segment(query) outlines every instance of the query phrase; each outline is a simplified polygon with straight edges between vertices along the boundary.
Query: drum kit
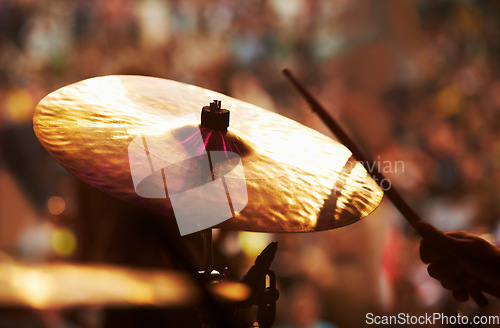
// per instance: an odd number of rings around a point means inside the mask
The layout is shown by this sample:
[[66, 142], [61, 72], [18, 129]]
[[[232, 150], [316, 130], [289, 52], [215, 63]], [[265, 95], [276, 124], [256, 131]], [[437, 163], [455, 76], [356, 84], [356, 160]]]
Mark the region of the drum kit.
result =
[[[384, 178], [370, 163], [337, 124], [289, 71], [285, 70], [285, 74], [338, 138], [339, 142], [283, 116], [216, 92], [170, 80], [141, 76], [107, 76], [92, 78], [66, 86], [47, 95], [37, 106], [33, 120], [34, 130], [42, 146], [67, 170], [88, 184], [125, 201], [161, 214], [165, 220], [177, 220], [180, 235], [201, 233], [205, 241], [204, 254], [205, 266], [200, 274], [192, 276], [175, 271], [139, 271], [122, 267], [66, 264], [49, 264], [34, 266], [13, 262], [0, 263], [0, 303], [38, 308], [56, 308], [86, 305], [115, 306], [203, 306], [208, 312], [220, 310], [212, 304], [232, 305], [233, 309], [258, 305], [257, 324], [261, 327], [270, 327], [274, 321], [275, 305], [279, 294], [276, 288], [276, 278], [270, 269], [278, 244], [273, 241], [257, 258], [254, 264], [240, 282], [230, 282], [212, 268], [212, 228], [257, 232], [312, 232], [339, 228], [360, 221], [378, 206], [384, 193], [377, 183]], [[390, 188], [386, 193], [414, 227], [419, 220], [394, 189]], [[224, 326], [208, 313], [202, 320], [205, 326]]]

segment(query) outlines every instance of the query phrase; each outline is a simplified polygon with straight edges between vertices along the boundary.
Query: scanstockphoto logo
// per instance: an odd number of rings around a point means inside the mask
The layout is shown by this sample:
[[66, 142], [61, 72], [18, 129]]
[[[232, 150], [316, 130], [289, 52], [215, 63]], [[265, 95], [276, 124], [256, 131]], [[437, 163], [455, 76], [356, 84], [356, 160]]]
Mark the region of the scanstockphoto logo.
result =
[[[244, 209], [248, 202], [248, 197], [243, 166], [239, 154], [225, 150], [205, 150], [206, 143], [198, 126], [187, 126], [177, 129], [168, 129], [163, 133], [137, 136], [129, 145], [128, 150], [129, 161], [134, 188], [138, 195], [145, 198], [170, 199], [179, 230], [181, 235], [185, 235], [200, 231], [214, 226], [225, 221]], [[187, 121], [192, 120], [190, 115]], [[172, 126], [184, 126], [175, 124]]]

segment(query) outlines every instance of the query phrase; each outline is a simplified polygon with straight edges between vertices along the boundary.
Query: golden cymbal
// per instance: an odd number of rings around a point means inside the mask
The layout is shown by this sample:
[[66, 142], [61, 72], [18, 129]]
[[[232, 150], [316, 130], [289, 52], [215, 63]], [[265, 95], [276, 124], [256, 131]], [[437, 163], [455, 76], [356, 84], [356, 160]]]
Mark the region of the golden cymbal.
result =
[[[37, 106], [34, 117], [34, 130], [41, 143], [58, 162], [79, 178], [100, 189], [124, 200], [152, 209], [174, 218], [172, 206], [176, 192], [197, 187], [183, 176], [196, 165], [185, 160], [202, 153], [209, 147], [222, 148], [238, 155], [228, 168], [223, 165], [213, 168], [222, 176], [231, 171], [225, 180], [234, 183], [243, 181], [247, 191], [240, 199], [234, 198], [232, 203], [242, 205], [231, 209], [232, 217], [217, 227], [260, 232], [306, 232], [332, 229], [356, 222], [374, 210], [381, 200], [383, 192], [367, 173], [360, 163], [356, 162], [348, 149], [336, 141], [285, 117], [216, 92], [165, 79], [139, 76], [106, 76], [85, 80], [62, 88], [46, 96]], [[199, 126], [201, 108], [215, 99], [222, 100], [222, 107], [230, 110], [231, 120], [227, 133], [216, 131], [212, 134]], [[139, 161], [129, 155], [136, 149], [142, 150], [148, 160]], [[185, 143], [192, 143], [201, 149], [199, 154], [188, 154]], [[237, 159], [241, 161], [242, 170], [233, 169], [239, 166]], [[201, 137], [190, 138], [198, 132]]]
[[0, 304], [31, 307], [43, 309], [52, 308], [60, 308], [76, 306], [138, 306], [151, 305], [176, 307], [193, 305], [199, 298], [199, 291], [189, 276], [175, 272], [133, 270], [115, 266], [103, 265], [73, 265], [60, 263], [33, 265], [22, 264], [15, 262], [0, 262]]

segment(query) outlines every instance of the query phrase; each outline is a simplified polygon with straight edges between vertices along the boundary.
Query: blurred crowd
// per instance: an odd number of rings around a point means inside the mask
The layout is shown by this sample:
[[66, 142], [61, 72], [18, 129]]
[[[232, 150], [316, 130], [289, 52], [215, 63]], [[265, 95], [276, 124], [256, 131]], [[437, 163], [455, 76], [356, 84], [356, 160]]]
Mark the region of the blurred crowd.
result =
[[[82, 79], [109, 74], [150, 75], [184, 82], [221, 92], [287, 116], [327, 134], [327, 130], [281, 75], [281, 69], [288, 67], [310, 88], [372, 158], [381, 163], [384, 172], [421, 216], [443, 230], [467, 230], [498, 244], [500, 240], [500, 69], [498, 62], [500, 51], [500, 3], [496, 1], [408, 0], [363, 1], [335, 0], [270, 0], [266, 1], [200, 0], [47, 0], [1, 0], [0, 5], [0, 248], [13, 254], [24, 253], [37, 239], [33, 226], [41, 226], [46, 219], [59, 228], [71, 227], [60, 216], [78, 217], [77, 183], [41, 149], [31, 129], [31, 121], [35, 105], [49, 92]], [[216, 236], [219, 253], [243, 272], [269, 240], [278, 239], [281, 245], [273, 268], [277, 273], [281, 295], [278, 305], [277, 325], [285, 327], [361, 327], [367, 312], [388, 314], [401, 312], [418, 313], [432, 312], [455, 313], [458, 307], [470, 314], [499, 312], [499, 302], [494, 302], [482, 312], [471, 304], [459, 305], [426, 272], [418, 257], [418, 238], [390, 204], [384, 201], [372, 215], [354, 225], [332, 231], [310, 234], [275, 235], [226, 232]], [[403, 167], [394, 164], [403, 160]]]

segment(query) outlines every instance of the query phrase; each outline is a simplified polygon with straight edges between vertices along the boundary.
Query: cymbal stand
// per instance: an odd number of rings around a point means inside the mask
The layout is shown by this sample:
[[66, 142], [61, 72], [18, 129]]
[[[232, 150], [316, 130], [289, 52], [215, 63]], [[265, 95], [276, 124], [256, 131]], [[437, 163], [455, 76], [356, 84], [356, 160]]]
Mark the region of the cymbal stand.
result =
[[271, 328], [275, 320], [276, 312], [276, 303], [279, 297], [279, 293], [276, 287], [276, 275], [272, 270], [268, 270], [266, 274], [269, 279], [269, 286], [264, 289], [260, 295], [257, 303], [258, 309], [257, 317], [257, 321], [259, 325], [259, 328]]
[[[257, 321], [260, 327], [271, 327], [274, 321], [276, 309], [276, 301], [279, 296], [276, 286], [276, 281], [275, 274], [269, 268], [274, 258], [277, 248], [277, 242], [273, 242], [267, 246], [257, 258], [254, 265], [250, 268], [241, 281], [249, 286], [251, 293], [249, 299], [243, 302], [229, 306], [232, 310], [258, 305], [258, 310]], [[213, 100], [209, 105], [202, 107], [201, 116], [201, 127], [218, 131], [225, 135], [229, 124], [230, 111], [222, 108], [220, 100]], [[213, 251], [212, 228], [202, 231], [204, 262], [204, 267], [203, 278], [207, 284], [218, 283], [223, 283], [226, 277], [221, 276], [219, 272], [213, 270]], [[212, 177], [215, 181], [214, 166], [210, 155], [210, 151], [214, 146], [216, 150], [221, 146], [210, 142], [210, 133], [204, 143], [206, 149]], [[203, 327], [207, 328], [216, 326], [213, 323], [219, 314], [217, 313], [209, 313], [205, 309], [202, 313]], [[266, 277], [269, 277], [270, 286], [266, 288]], [[226, 193], [229, 194], [226, 186]], [[224, 151], [227, 149], [223, 146]]]
[[[227, 313], [238, 313], [238, 309], [248, 308], [254, 305], [258, 306], [257, 318], [256, 320], [261, 328], [270, 328], [274, 322], [276, 311], [276, 302], [279, 297], [279, 293], [276, 287], [276, 277], [274, 272], [269, 269], [277, 250], [277, 242], [272, 242], [265, 248], [257, 258], [254, 265], [250, 268], [240, 281], [250, 287], [250, 297], [245, 301], [232, 305], [227, 305]], [[204, 262], [203, 280], [208, 284], [217, 283], [223, 283], [226, 278], [217, 271], [213, 270], [213, 251], [212, 228], [202, 231]], [[201, 312], [202, 328], [214, 328], [219, 327], [213, 322], [218, 322], [214, 319], [220, 314], [216, 313], [209, 313], [206, 308], [201, 308]]]
[[[277, 249], [277, 243], [276, 241], [269, 244], [261, 253], [257, 258], [254, 265], [250, 268], [241, 280], [241, 282], [247, 284], [251, 290], [251, 294], [249, 299], [239, 304], [239, 308], [247, 308], [254, 305], [258, 306], [257, 320], [259, 327], [264, 328], [271, 327], [275, 320], [276, 308], [276, 302], [279, 297], [279, 293], [276, 287], [276, 277], [274, 273], [270, 268], [271, 264], [274, 259]], [[269, 280], [269, 286], [267, 286], [267, 280]]]
[[[220, 279], [220, 274], [213, 270], [213, 248], [212, 227], [202, 231], [201, 233], [203, 245], [203, 270], [201, 274], [206, 285], [210, 285]], [[206, 309], [201, 309], [202, 328], [213, 328], [217, 327], [213, 318], [214, 315], [217, 316], [218, 314], [212, 314]]]
[[203, 243], [204, 263], [204, 272], [205, 274], [210, 275], [213, 269], [213, 245], [212, 232], [212, 228], [211, 228], [201, 231]]

